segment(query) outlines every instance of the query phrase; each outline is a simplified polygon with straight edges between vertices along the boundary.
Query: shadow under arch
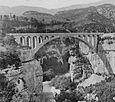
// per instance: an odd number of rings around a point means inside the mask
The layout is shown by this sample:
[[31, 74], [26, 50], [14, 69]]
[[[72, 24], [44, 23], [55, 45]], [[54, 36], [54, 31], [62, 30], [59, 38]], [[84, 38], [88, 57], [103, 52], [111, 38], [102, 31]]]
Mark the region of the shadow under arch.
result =
[[31, 46], [31, 37], [29, 35], [27, 38], [27, 45], [30, 46]]
[[[96, 50], [91, 44], [80, 37], [74, 36], [70, 36], [66, 35], [68, 36], [57, 36], [47, 40], [40, 44], [39, 47], [38, 47], [34, 50], [34, 54], [33, 57], [34, 59], [36, 55], [38, 50], [39, 50], [49, 42], [59, 38], [66, 37], [73, 37], [87, 45], [91, 51], [95, 52], [102, 61], [108, 71], [109, 74], [113, 74], [113, 71], [109, 62], [105, 54], [100, 53], [99, 54]], [[102, 45], [101, 47], [100, 45], [100, 49], [103, 49]]]
[[37, 39], [39, 39], [39, 43], [40, 45], [43, 41], [43, 36], [41, 36]]
[[23, 45], [25, 44], [25, 37], [23, 36], [21, 37], [20, 38], [20, 44]]
[[37, 36], [34, 36], [32, 40], [33, 42], [33, 48], [36, 48], [37, 44]]

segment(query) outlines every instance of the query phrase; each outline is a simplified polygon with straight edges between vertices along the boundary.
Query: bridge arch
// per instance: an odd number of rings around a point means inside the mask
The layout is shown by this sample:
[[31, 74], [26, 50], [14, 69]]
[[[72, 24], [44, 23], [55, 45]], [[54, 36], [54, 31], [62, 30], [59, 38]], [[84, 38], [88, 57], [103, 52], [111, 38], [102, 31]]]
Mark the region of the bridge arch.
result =
[[37, 46], [37, 36], [34, 36], [33, 39], [33, 48], [36, 48]]
[[45, 36], [45, 40], [48, 40], [50, 38], [47, 36]]
[[31, 46], [31, 37], [29, 35], [27, 38], [27, 45], [30, 46]]
[[39, 43], [40, 45], [43, 41], [43, 36], [41, 36], [37, 39], [39, 39]]
[[21, 45], [25, 45], [25, 37], [23, 36], [21, 37], [20, 38], [20, 43]]
[[[38, 50], [39, 50], [45, 45], [49, 42], [54, 40], [58, 38], [65, 37], [73, 37], [87, 45], [91, 51], [95, 52], [102, 61], [108, 71], [109, 74], [113, 74], [113, 72], [110, 64], [109, 63], [109, 62], [106, 57], [107, 56], [102, 55], [102, 53], [97, 53], [95, 47], [94, 49], [94, 45], [93, 47], [91, 43], [90, 43], [86, 40], [84, 40], [81, 36], [77, 37], [79, 36], [56, 36], [54, 37], [49, 39], [44, 41], [44, 42], [40, 44], [38, 48], [36, 48], [35, 52], [34, 50], [35, 54], [34, 52], [34, 58], [36, 54]], [[103, 50], [103, 47], [102, 48]]]

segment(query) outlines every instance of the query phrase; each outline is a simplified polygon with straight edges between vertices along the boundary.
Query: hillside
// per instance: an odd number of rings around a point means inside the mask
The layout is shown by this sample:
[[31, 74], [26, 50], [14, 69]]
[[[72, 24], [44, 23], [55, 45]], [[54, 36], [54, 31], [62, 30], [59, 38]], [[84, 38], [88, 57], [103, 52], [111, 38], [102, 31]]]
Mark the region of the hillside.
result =
[[[105, 33], [112, 32], [110, 33], [115, 32], [115, 6], [111, 4], [102, 4], [104, 5], [92, 6], [86, 8], [72, 9], [74, 10], [61, 11], [59, 12], [54, 15], [47, 13], [43, 13], [33, 10], [35, 11], [30, 11], [30, 10], [23, 13], [23, 16], [21, 22], [18, 18], [18, 22], [16, 19], [9, 23], [13, 26], [9, 26], [9, 28], [18, 29], [18, 31], [14, 30], [16, 32], [31, 32], [47, 33], [45, 32], [53, 33], [58, 32], [56, 33], [67, 32], [89, 32], [87, 33], [94, 32], [103, 32]], [[8, 21], [5, 21], [8, 23], [3, 24], [8, 26], [7, 27], [7, 29], [9, 24]], [[31, 31], [30, 29], [31, 27]]]
[[12, 7], [4, 6], [0, 6], [0, 15], [9, 15], [10, 13], [13, 14], [20, 16], [22, 16], [24, 12], [29, 11], [35, 11], [43, 13], [46, 13], [53, 14], [53, 15], [57, 13], [57, 12], [70, 10], [75, 9], [86, 8], [92, 6], [96, 6], [106, 4], [111, 4], [115, 5], [115, 0], [100, 0], [100, 1], [88, 4], [87, 3], [85, 4], [73, 5], [66, 7], [54, 9], [49, 9], [40, 7], [26, 6], [18, 6]]
[[72, 30], [72, 31], [85, 32], [114, 32], [115, 20], [115, 6], [111, 4], [105, 4], [97, 6], [93, 6], [86, 8], [76, 9], [65, 11], [57, 12], [59, 13], [55, 14], [55, 17], [62, 19], [69, 22], [69, 24], [65, 24], [66, 28]]
[[46, 13], [42, 13], [35, 11], [27, 11], [23, 13], [23, 16], [28, 18], [32, 18], [32, 17], [39, 21], [39, 22], [42, 21], [47, 22], [51, 22], [52, 20], [53, 18], [54, 20], [54, 16], [50, 14]]
[[85, 4], [81, 4], [73, 5], [66, 7], [56, 9], [52, 9], [52, 11], [54, 14], [60, 11], [66, 11], [74, 9], [85, 8], [92, 6], [96, 6], [106, 4], [111, 4], [115, 5], [115, 0], [100, 0], [100, 1], [88, 4], [87, 3]]
[[21, 16], [24, 12], [29, 11], [34, 11], [34, 10], [39, 12], [46, 13], [51, 13], [51, 11], [45, 8], [39, 7], [25, 6], [20, 6], [12, 7], [4, 6], [0, 6], [0, 15], [7, 15], [11, 14], [9, 13], [14, 14], [18, 16]]

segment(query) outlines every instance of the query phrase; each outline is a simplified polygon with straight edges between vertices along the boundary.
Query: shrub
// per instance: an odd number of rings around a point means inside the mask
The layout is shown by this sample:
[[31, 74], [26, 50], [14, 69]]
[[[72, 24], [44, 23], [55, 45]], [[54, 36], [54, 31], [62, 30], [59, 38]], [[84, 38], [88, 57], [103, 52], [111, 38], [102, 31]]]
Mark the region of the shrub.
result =
[[113, 98], [115, 95], [115, 80], [113, 80], [110, 82], [103, 81], [94, 85], [92, 85], [88, 87], [85, 88], [85, 92], [88, 93], [93, 93], [91, 92], [95, 91], [97, 98], [98, 96], [99, 102], [114, 102]]
[[84, 99], [84, 95], [78, 91], [74, 90], [69, 91], [71, 92], [61, 91], [61, 92], [58, 96], [57, 94], [55, 98], [56, 102], [74, 102], [83, 101]]
[[69, 88], [71, 85], [71, 81], [70, 77], [60, 76], [58, 76], [53, 79], [52, 80], [50, 84], [50, 85], [55, 87], [56, 89], [65, 90], [69, 89]]
[[49, 69], [49, 70], [44, 72], [43, 75], [43, 81], [50, 81], [53, 77], [54, 79], [55, 75], [53, 69]]
[[15, 84], [12, 82], [7, 80], [5, 76], [3, 75], [5, 74], [0, 74], [0, 79], [1, 77], [0, 84], [0, 101], [3, 102], [10, 102], [12, 99], [12, 97], [15, 93]]
[[19, 56], [19, 52], [17, 50], [17, 45], [18, 45], [15, 40], [12, 36], [9, 36], [2, 34], [0, 36], [1, 37], [0, 42], [0, 47], [4, 48], [6, 50], [0, 51], [0, 68], [3, 69], [7, 68], [8, 65], [13, 65], [14, 64], [17, 68], [21, 63]]

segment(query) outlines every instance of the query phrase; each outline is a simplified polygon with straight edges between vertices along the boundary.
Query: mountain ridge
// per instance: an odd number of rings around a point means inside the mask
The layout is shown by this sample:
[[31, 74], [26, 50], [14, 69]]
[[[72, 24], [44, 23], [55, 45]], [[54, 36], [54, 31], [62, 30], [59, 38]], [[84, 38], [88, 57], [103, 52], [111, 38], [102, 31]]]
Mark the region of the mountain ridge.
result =
[[91, 6], [96, 6], [101, 5], [106, 3], [107, 4], [111, 4], [115, 5], [115, 0], [102, 0], [100, 1], [88, 4], [81, 4], [77, 5], [79, 4], [69, 6], [67, 7], [60, 8], [54, 9], [49, 9], [41, 7], [37, 7], [27, 6], [18, 6], [12, 7], [4, 6], [0, 6], [0, 15], [9, 15], [10, 13], [14, 14], [18, 16], [21, 16], [24, 12], [29, 11], [35, 11], [43, 13], [48, 13], [53, 15], [57, 13], [57, 12], [69, 10], [81, 8], [85, 8]]

